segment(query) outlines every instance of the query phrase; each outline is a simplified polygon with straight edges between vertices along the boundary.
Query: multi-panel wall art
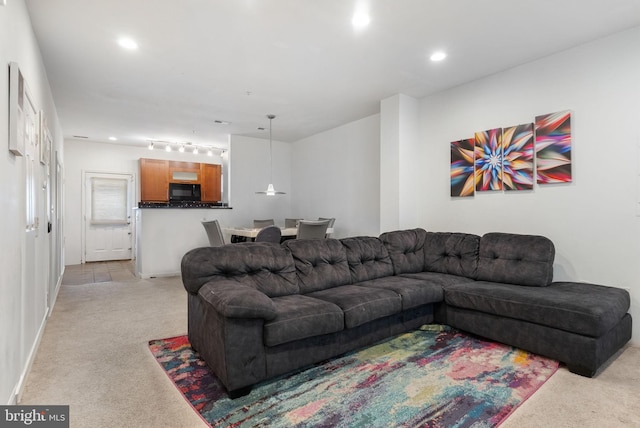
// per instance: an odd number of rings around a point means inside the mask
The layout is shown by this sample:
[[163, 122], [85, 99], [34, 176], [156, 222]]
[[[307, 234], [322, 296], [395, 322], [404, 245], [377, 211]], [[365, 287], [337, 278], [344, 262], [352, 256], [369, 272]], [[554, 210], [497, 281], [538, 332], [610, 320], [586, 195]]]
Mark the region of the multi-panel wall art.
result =
[[452, 197], [464, 197], [473, 196], [474, 192], [502, 190], [510, 191], [519, 190], [533, 190], [534, 178], [538, 184], [571, 182], [571, 111], [564, 111], [535, 117], [536, 122], [503, 128], [497, 128], [475, 133], [475, 137], [451, 142], [451, 157], [450, 184]]
[[464, 197], [473, 196], [475, 184], [474, 179], [474, 146], [475, 142], [473, 138], [451, 142], [451, 196], [456, 197]]
[[571, 166], [571, 113], [568, 111], [559, 112], [535, 117], [536, 141], [537, 182], [541, 184], [550, 183], [563, 183], [572, 181]]
[[534, 153], [533, 124], [524, 124], [503, 129], [503, 185], [505, 190], [529, 190], [533, 188]]
[[475, 185], [476, 191], [498, 190], [502, 190], [502, 129], [497, 128], [481, 132], [475, 132]]

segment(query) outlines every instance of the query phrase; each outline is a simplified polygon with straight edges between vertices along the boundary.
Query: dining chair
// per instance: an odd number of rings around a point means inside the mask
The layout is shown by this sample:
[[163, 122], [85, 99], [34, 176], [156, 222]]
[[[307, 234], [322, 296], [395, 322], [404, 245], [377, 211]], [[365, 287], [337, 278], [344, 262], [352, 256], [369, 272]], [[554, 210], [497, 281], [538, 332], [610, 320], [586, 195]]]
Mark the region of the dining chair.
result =
[[209, 240], [210, 246], [214, 247], [218, 247], [224, 245], [225, 245], [224, 239], [218, 220], [212, 220], [210, 221], [203, 221], [202, 223], [204, 227], [207, 234]]
[[328, 220], [317, 221], [305, 220], [300, 220], [298, 227], [297, 239], [322, 239], [326, 238], [326, 231], [328, 227], [330, 221]]
[[297, 218], [285, 218], [285, 228], [293, 228], [297, 227], [299, 221], [303, 219]]
[[[329, 220], [328, 229], [330, 229], [334, 227], [335, 222], [335, 218], [327, 218], [319, 217], [318, 220]], [[329, 234], [326, 234], [326, 238], [329, 238], [331, 235], [331, 233], [327, 233]]]
[[274, 219], [270, 219], [258, 220], [254, 219], [253, 222], [253, 227], [256, 229], [261, 229], [267, 226], [275, 225]]
[[263, 228], [256, 234], [255, 242], [268, 242], [275, 243], [279, 244], [281, 239], [281, 230], [278, 226], [272, 225]]

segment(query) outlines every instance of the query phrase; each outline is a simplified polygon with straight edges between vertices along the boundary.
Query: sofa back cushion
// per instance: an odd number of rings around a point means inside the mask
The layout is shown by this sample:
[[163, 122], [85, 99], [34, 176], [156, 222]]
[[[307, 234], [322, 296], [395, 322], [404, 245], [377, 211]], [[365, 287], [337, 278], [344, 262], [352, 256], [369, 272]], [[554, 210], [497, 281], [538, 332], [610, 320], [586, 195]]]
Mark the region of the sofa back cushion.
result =
[[380, 239], [373, 237], [352, 237], [340, 239], [345, 248], [352, 281], [354, 283], [390, 276], [394, 274], [393, 266], [387, 250]]
[[424, 246], [426, 234], [426, 230], [419, 228], [414, 229], [387, 232], [380, 235], [380, 239], [386, 247], [392, 262], [395, 274], [412, 273], [422, 272], [424, 268]]
[[499, 233], [489, 233], [482, 236], [480, 243], [478, 270], [476, 279], [480, 280], [530, 286], [547, 286], [553, 281], [553, 265], [555, 254], [554, 244], [547, 238], [542, 236]]
[[294, 239], [285, 241], [282, 245], [292, 253], [298, 278], [301, 294], [305, 294], [352, 283], [345, 248], [339, 240], [333, 239]]
[[207, 282], [220, 280], [237, 282], [255, 288], [270, 297], [275, 297], [299, 293], [298, 282], [293, 258], [290, 252], [280, 246], [267, 243], [258, 243], [248, 242], [215, 247], [206, 247], [193, 249], [185, 254], [182, 259], [181, 268], [183, 283], [188, 292], [195, 294]]
[[427, 232], [425, 240], [424, 249], [425, 260], [424, 269], [426, 271], [457, 275], [472, 278], [477, 276], [480, 236], [471, 234], [459, 233], [437, 232]]

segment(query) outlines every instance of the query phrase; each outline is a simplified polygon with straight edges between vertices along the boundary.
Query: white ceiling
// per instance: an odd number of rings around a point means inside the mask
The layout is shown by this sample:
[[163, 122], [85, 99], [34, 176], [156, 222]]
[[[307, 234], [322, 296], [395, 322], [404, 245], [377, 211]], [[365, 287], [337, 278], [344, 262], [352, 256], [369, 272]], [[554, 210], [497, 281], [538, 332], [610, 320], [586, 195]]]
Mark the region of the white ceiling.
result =
[[[294, 141], [378, 112], [380, 100], [398, 93], [420, 98], [640, 24], [640, 0], [383, 0], [359, 1], [335, 0], [26, 0], [66, 139], [84, 135], [94, 141], [106, 141], [113, 135], [123, 144], [145, 144], [150, 139], [226, 147], [229, 134], [268, 138], [267, 114], [275, 114], [273, 140]], [[361, 5], [369, 9], [371, 24], [359, 32], [351, 26], [352, 14]], [[135, 38], [140, 48], [129, 52], [118, 46], [116, 40], [123, 35]], [[434, 63], [428, 59], [432, 52], [441, 49], [449, 53], [444, 62]], [[217, 124], [214, 120], [229, 121], [229, 125]]]

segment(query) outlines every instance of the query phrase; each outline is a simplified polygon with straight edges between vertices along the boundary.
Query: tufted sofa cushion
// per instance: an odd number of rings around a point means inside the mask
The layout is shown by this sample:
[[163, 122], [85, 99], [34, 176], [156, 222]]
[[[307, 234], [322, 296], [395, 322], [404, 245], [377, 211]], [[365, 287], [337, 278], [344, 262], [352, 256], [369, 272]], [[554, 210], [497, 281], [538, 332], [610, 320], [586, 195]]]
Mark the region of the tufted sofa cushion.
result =
[[350, 238], [343, 238], [341, 242], [345, 248], [352, 280], [353, 283], [385, 277], [392, 276], [394, 272], [392, 263], [387, 250], [380, 239], [373, 237], [352, 237]]
[[405, 273], [415, 273], [423, 271], [424, 267], [424, 245], [427, 232], [423, 229], [417, 227], [416, 229], [387, 232], [380, 235], [380, 239], [386, 247], [392, 262], [394, 269], [394, 273], [397, 275]]
[[478, 269], [476, 279], [482, 281], [489, 281], [529, 286], [547, 286], [553, 281], [553, 266], [555, 251], [552, 241], [543, 236], [500, 233], [489, 233], [482, 236], [480, 240], [480, 247]]
[[434, 232], [427, 232], [424, 247], [425, 262], [424, 269], [425, 271], [456, 275], [471, 278], [475, 278], [477, 273], [480, 237], [472, 234], [458, 233]]
[[298, 282], [293, 258], [287, 250], [273, 244], [248, 242], [228, 245], [220, 247], [204, 247], [191, 250], [183, 257], [181, 267], [183, 284], [189, 293], [196, 294], [203, 285], [210, 281], [234, 281], [256, 289], [270, 297], [274, 297], [299, 293]]
[[333, 239], [309, 240], [286, 240], [282, 245], [290, 251], [293, 257], [298, 277], [301, 295], [351, 283], [351, 277], [345, 248], [339, 240]]

